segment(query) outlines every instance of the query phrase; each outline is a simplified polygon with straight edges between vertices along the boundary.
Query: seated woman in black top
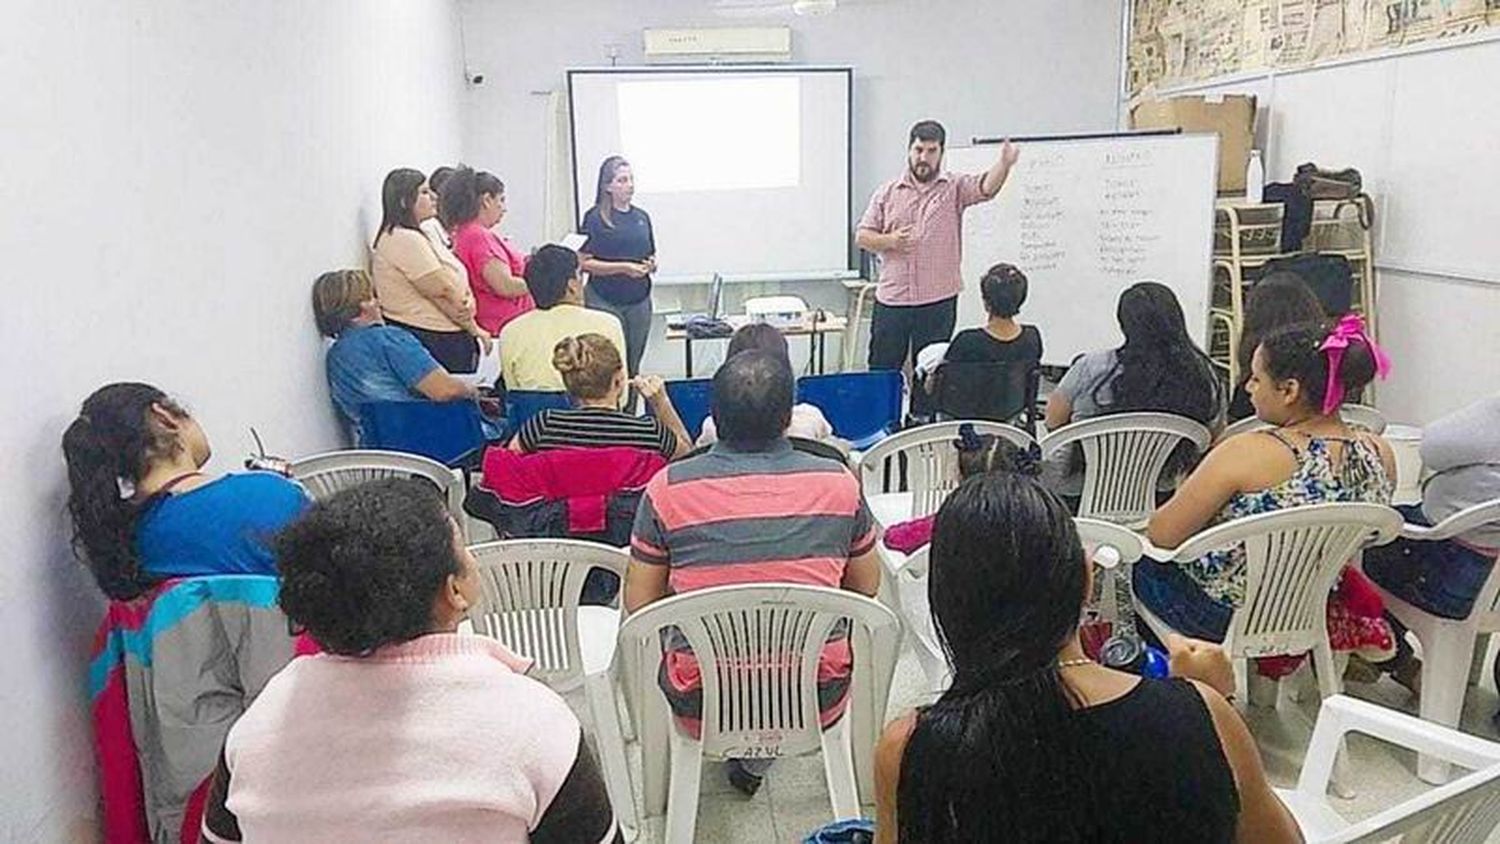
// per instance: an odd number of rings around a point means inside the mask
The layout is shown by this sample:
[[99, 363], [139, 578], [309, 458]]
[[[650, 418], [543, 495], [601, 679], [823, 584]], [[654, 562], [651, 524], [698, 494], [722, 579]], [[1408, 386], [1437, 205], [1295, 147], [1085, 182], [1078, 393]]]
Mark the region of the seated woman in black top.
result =
[[1277, 842], [1301, 840], [1295, 820], [1272, 792], [1248, 729], [1224, 696], [1235, 686], [1230, 662], [1219, 647], [1175, 636], [1168, 642], [1174, 679], [1145, 679], [1099, 666], [1085, 657], [1076, 630], [1085, 595], [1090, 593], [1091, 570], [1068, 510], [1035, 480], [1008, 472], [970, 477], [945, 501], [937, 515], [930, 555], [929, 594], [934, 621], [951, 663], [954, 681], [937, 702], [890, 724], [879, 743], [875, 763], [879, 842], [1040, 841]]
[[1028, 280], [1021, 270], [1011, 264], [1001, 263], [993, 266], [985, 273], [980, 284], [982, 297], [988, 316], [987, 324], [981, 328], [967, 329], [958, 333], [951, 342], [944, 358], [945, 362], [1002, 363], [1028, 361], [1034, 366], [1039, 364], [1043, 351], [1042, 336], [1035, 326], [1018, 324], [1015, 318], [1027, 298]]

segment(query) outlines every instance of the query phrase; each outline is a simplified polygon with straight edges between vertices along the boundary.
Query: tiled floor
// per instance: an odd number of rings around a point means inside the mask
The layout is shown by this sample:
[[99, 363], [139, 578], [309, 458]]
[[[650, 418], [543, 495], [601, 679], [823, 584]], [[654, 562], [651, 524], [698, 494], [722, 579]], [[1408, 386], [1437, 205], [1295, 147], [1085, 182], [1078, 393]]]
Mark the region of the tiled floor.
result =
[[[801, 842], [807, 833], [832, 819], [819, 756], [779, 761], [768, 777], [766, 785], [754, 798], [746, 798], [728, 786], [721, 764], [705, 763], [697, 824], [697, 840], [715, 844]], [[1427, 788], [1415, 776], [1415, 756], [1361, 736], [1353, 736], [1349, 743], [1355, 798], [1335, 805], [1349, 820], [1361, 819]], [[1251, 707], [1248, 717], [1274, 786], [1293, 786], [1308, 738], [1308, 728], [1294, 713]], [[1500, 738], [1490, 719], [1500, 701], [1488, 680], [1483, 687], [1469, 689], [1462, 727], [1469, 732], [1494, 739]], [[893, 716], [923, 700], [925, 681], [909, 649], [903, 652], [897, 666], [890, 711]], [[1348, 684], [1348, 693], [1414, 714], [1415, 701], [1406, 691], [1387, 679], [1373, 685]], [[660, 819], [651, 819], [636, 841], [656, 843], [662, 840]], [[1316, 714], [1316, 692], [1310, 689], [1301, 703], [1309, 722]], [[632, 766], [638, 771], [639, 754], [632, 749]], [[866, 806], [866, 813], [873, 818], [873, 806]], [[1500, 844], [1500, 833], [1490, 839]]]

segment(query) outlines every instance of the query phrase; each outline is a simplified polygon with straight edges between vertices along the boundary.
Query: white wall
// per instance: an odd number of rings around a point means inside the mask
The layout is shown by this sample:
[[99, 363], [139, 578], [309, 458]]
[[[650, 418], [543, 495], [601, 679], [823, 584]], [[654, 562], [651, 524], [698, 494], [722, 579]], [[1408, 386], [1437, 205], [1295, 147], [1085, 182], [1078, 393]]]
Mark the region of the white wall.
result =
[[[641, 29], [651, 27], [756, 25], [790, 25], [793, 30], [793, 53], [797, 63], [847, 65], [855, 67], [854, 200], [856, 217], [876, 185], [902, 172], [909, 125], [928, 116], [945, 122], [952, 146], [967, 144], [971, 136], [1112, 130], [1116, 126], [1120, 61], [1121, 4], [1087, 0], [985, 0], [852, 0], [824, 17], [726, 18], [713, 13], [709, 0], [639, 0], [629, 3], [553, 0], [541, 5], [503, 0], [463, 0], [468, 65], [487, 76], [484, 85], [468, 89], [464, 152], [471, 164], [493, 171], [506, 183], [510, 212], [501, 229], [525, 249], [542, 238], [549, 91], [565, 89], [567, 68], [609, 65], [609, 44], [616, 47], [620, 66], [642, 63]], [[812, 303], [843, 314], [846, 294], [837, 283], [785, 287]], [[658, 319], [646, 367], [665, 374], [680, 373], [680, 348], [665, 349]], [[657, 307], [669, 306], [679, 294], [687, 308], [703, 308], [703, 290], [661, 291]], [[775, 291], [764, 286], [734, 285], [729, 292], [731, 306], [742, 297]], [[710, 372], [716, 358], [706, 348], [698, 373]], [[806, 352], [800, 343], [793, 348], [794, 361]], [[836, 360], [837, 342], [828, 348]]]
[[[1473, 152], [1494, 149], [1493, 121], [1500, 104], [1493, 81], [1500, 73], [1500, 40], [1201, 87], [1174, 89], [1171, 93], [1248, 93], [1258, 96], [1258, 145], [1264, 149], [1268, 181], [1288, 181], [1299, 163], [1311, 161], [1333, 168], [1358, 167], [1377, 206], [1376, 254], [1379, 333], [1394, 361], [1393, 377], [1378, 388], [1378, 404], [1392, 420], [1423, 424], [1500, 388], [1500, 286], [1479, 278], [1500, 278], [1500, 251], [1493, 234], [1500, 230], [1499, 169], [1493, 157]], [[1416, 207], [1429, 217], [1419, 222], [1469, 233], [1465, 242], [1453, 244], [1457, 259], [1430, 245], [1422, 251], [1432, 254], [1390, 255], [1381, 245], [1414, 240], [1398, 229]], [[1444, 174], [1445, 181], [1413, 179], [1394, 162], [1392, 150], [1425, 150], [1426, 162]], [[1422, 120], [1407, 117], [1415, 103], [1442, 96], [1463, 104]], [[1480, 267], [1475, 279], [1440, 274], [1453, 265], [1472, 266], [1471, 256], [1490, 255], [1488, 267]]]
[[94, 777], [83, 668], [102, 604], [88, 576], [67, 551], [60, 435], [89, 391], [113, 379], [148, 380], [179, 396], [200, 417], [218, 452], [212, 468], [231, 469], [251, 447], [247, 428], [253, 424], [275, 452], [292, 456], [337, 443], [308, 302], [311, 280], [321, 270], [364, 263], [364, 243], [377, 221], [380, 179], [393, 166], [431, 167], [457, 158], [460, 147], [461, 80], [456, 6], [446, 0], [117, 1], [24, 0], [8, 5], [0, 38], [0, 185], [0, 238], [8, 305], [0, 311], [0, 334], [7, 346], [0, 425], [0, 633], [0, 709], [7, 717], [0, 752], [0, 841], [55, 841], [93, 837]]

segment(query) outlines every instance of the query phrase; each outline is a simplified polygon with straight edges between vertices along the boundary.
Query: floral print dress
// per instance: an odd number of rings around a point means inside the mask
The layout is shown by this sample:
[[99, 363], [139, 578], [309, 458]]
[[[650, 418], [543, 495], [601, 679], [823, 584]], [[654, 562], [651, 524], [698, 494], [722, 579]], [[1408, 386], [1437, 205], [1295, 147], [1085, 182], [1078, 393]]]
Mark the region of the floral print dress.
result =
[[[1310, 438], [1306, 447], [1300, 447], [1278, 430], [1267, 431], [1293, 453], [1298, 465], [1291, 477], [1278, 485], [1252, 493], [1238, 493], [1227, 503], [1216, 523], [1306, 505], [1340, 502], [1389, 504], [1395, 486], [1385, 469], [1378, 448], [1367, 438]], [[1335, 651], [1354, 651], [1375, 663], [1395, 655], [1396, 642], [1377, 593], [1357, 570], [1346, 567], [1328, 603], [1328, 632]], [[1246, 556], [1243, 546], [1214, 552], [1183, 565], [1189, 577], [1213, 599], [1237, 608], [1244, 603], [1246, 584]], [[1328, 444], [1335, 441], [1344, 445], [1342, 461], [1336, 466]]]

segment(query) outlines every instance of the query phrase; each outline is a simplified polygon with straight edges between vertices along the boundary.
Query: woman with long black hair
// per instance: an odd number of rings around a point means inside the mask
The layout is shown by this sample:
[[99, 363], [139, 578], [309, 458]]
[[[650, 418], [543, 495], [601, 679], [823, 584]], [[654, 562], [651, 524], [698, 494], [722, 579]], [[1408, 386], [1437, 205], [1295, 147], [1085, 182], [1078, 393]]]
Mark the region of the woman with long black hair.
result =
[[1047, 401], [1046, 418], [1048, 430], [1055, 430], [1070, 422], [1107, 414], [1131, 412], [1159, 412], [1185, 416], [1212, 427], [1222, 414], [1223, 390], [1209, 360], [1190, 338], [1181, 306], [1171, 288], [1157, 282], [1142, 281], [1126, 289], [1118, 299], [1117, 318], [1125, 342], [1117, 348], [1084, 354], [1072, 366]]
[[1062, 503], [1032, 478], [1010, 473], [990, 473], [968, 479], [945, 501], [937, 516], [930, 557], [929, 595], [934, 622], [953, 672], [953, 684], [936, 702], [890, 724], [876, 750], [877, 841], [934, 843], [1002, 840], [1013, 842], [1284, 842], [1301, 840], [1294, 820], [1269, 787], [1252, 736], [1225, 696], [1233, 691], [1233, 672], [1222, 649], [1176, 636], [1169, 642], [1173, 679], [1145, 679], [1100, 666], [1085, 657], [1076, 630], [1092, 574], [1072, 520]]
[[595, 204], [584, 215], [578, 231], [588, 238], [580, 249], [583, 269], [591, 275], [585, 289], [586, 306], [614, 314], [621, 322], [626, 342], [627, 377], [637, 377], [649, 335], [653, 316], [650, 295], [656, 264], [656, 248], [650, 216], [633, 203], [635, 187], [631, 165], [622, 156], [609, 156], [601, 165], [596, 190]]
[[[1117, 348], [1087, 353], [1076, 360], [1048, 398], [1045, 417], [1048, 430], [1056, 430], [1071, 422], [1110, 414], [1141, 412], [1173, 414], [1198, 421], [1214, 432], [1223, 426], [1224, 389], [1209, 359], [1190, 338], [1181, 306], [1172, 290], [1159, 282], [1142, 281], [1124, 290], [1118, 299], [1117, 318], [1125, 342]], [[1046, 476], [1053, 489], [1064, 496], [1077, 496], [1082, 490], [1082, 474], [1072, 452], [1062, 461], [1049, 461]], [[1170, 491], [1177, 479], [1191, 469], [1197, 456], [1191, 443], [1183, 442], [1167, 461], [1158, 488]]]
[[275, 574], [274, 559], [267, 545], [271, 536], [302, 513], [310, 503], [304, 490], [296, 483], [272, 472], [257, 471], [214, 477], [202, 471], [212, 452], [206, 436], [196, 420], [161, 390], [143, 383], [114, 383], [101, 388], [85, 399], [78, 417], [65, 430], [62, 441], [69, 482], [68, 509], [74, 526], [74, 551], [88, 565], [102, 591], [113, 600], [130, 600], [167, 578], [220, 574]]

